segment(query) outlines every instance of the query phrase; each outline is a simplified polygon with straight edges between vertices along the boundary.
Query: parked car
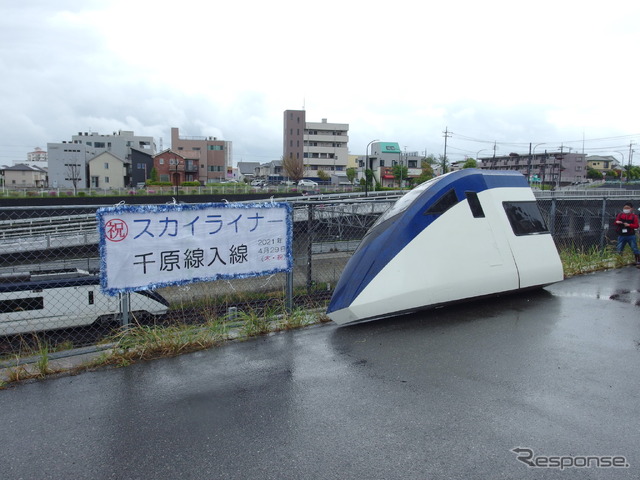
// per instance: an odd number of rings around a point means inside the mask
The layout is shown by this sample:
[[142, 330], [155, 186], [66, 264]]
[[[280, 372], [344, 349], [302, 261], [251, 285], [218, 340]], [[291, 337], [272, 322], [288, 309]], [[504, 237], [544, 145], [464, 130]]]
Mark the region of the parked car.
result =
[[265, 186], [266, 184], [267, 183], [263, 180], [260, 180], [256, 179], [251, 182], [251, 186]]
[[279, 183], [282, 185], [291, 186], [295, 185], [295, 182], [291, 180], [283, 180]]
[[318, 183], [314, 181], [306, 179], [302, 179], [298, 182], [298, 186], [305, 187], [317, 187], [318, 185]]

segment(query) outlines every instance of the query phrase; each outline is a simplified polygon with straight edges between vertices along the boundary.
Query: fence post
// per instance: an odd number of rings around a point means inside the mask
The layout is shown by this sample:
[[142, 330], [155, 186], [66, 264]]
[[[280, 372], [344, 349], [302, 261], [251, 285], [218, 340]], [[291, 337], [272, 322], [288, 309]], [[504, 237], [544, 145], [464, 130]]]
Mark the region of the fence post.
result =
[[605, 233], [607, 229], [606, 216], [606, 208], [607, 198], [603, 197], [602, 203], [601, 220], [601, 225], [600, 248], [603, 252], [605, 248]]
[[130, 312], [130, 293], [126, 293], [122, 294], [121, 299], [122, 325], [123, 329], [128, 329], [130, 324], [129, 320]]
[[553, 237], [555, 237], [555, 225], [556, 209], [557, 207], [556, 202], [556, 198], [557, 197], [553, 196], [551, 205], [550, 218], [550, 232]]
[[294, 277], [293, 268], [287, 272], [286, 279], [285, 305], [285, 309], [289, 314], [293, 312], [293, 286], [294, 282], [293, 277]]
[[[293, 297], [294, 275], [294, 262], [292, 261], [291, 269], [287, 272], [286, 276], [285, 295], [285, 309], [290, 315], [293, 311]], [[294, 223], [294, 210], [295, 209], [291, 208], [290, 213], [290, 224], [293, 225]], [[291, 251], [287, 252], [293, 257], [293, 241], [291, 247]]]
[[308, 203], [308, 205], [307, 237], [308, 241], [307, 246], [307, 280], [306, 284], [307, 290], [307, 294], [311, 294], [312, 284], [312, 261], [313, 229], [313, 205]]

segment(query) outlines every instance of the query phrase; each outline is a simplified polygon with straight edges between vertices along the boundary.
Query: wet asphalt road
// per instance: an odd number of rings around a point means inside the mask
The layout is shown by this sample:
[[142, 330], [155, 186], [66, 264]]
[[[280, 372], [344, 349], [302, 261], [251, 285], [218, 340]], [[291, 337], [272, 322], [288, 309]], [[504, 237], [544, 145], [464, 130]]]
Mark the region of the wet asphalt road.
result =
[[[329, 324], [270, 336], [176, 358], [23, 385], [0, 392], [1, 426], [0, 479], [403, 479], [638, 478], [640, 473], [640, 314], [640, 271], [632, 267], [573, 278], [541, 291], [451, 307], [394, 319], [344, 327]], [[511, 451], [514, 447], [531, 448], [536, 456], [622, 455], [631, 466], [623, 469], [569, 468], [563, 470], [528, 467]]]

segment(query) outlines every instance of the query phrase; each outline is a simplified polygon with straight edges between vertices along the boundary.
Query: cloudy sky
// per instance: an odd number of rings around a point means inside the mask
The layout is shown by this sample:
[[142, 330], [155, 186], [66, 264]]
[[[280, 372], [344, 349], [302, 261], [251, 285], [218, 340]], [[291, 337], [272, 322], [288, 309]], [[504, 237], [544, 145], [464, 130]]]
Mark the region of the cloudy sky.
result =
[[443, 154], [445, 128], [450, 132], [447, 152], [451, 161], [490, 154], [527, 153], [530, 144], [556, 151], [561, 145], [594, 154], [612, 154], [627, 162], [631, 143], [638, 149], [634, 163], [640, 165], [640, 53], [640, 4], [637, 0], [577, 1], [454, 0], [422, 2], [410, 0], [355, 2], [332, 0], [305, 2], [289, 0], [227, 2], [120, 0], [0, 0], [0, 106], [0, 164], [26, 159], [26, 153], [49, 143], [68, 140], [79, 131], [109, 133], [120, 129], [154, 137], [170, 148], [170, 127], [179, 127], [183, 136], [213, 136], [233, 142], [233, 161], [268, 161], [282, 157], [282, 111], [305, 107], [308, 121], [349, 123], [349, 153], [362, 154], [370, 140], [394, 141], [409, 151]]

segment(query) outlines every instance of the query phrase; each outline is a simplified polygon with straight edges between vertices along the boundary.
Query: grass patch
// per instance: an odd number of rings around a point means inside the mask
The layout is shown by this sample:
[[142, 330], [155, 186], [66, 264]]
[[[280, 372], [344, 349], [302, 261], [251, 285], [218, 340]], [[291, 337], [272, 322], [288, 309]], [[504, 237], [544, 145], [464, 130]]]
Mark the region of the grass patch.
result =
[[115, 344], [110, 354], [103, 354], [97, 361], [97, 365], [109, 365], [124, 366], [139, 360], [147, 360], [155, 358], [169, 357], [204, 349], [217, 345], [228, 338], [228, 331], [225, 321], [216, 320], [200, 325], [173, 325], [169, 326], [153, 325], [135, 325], [121, 330], [112, 337], [108, 338], [105, 342]]
[[564, 247], [559, 249], [559, 253], [563, 266], [565, 277], [570, 277], [576, 275], [613, 268], [619, 268], [635, 263], [635, 258], [631, 251], [627, 248], [622, 254], [618, 254], [613, 246], [609, 245], [603, 249], [594, 246], [589, 248], [571, 247]]

